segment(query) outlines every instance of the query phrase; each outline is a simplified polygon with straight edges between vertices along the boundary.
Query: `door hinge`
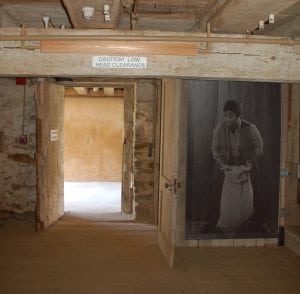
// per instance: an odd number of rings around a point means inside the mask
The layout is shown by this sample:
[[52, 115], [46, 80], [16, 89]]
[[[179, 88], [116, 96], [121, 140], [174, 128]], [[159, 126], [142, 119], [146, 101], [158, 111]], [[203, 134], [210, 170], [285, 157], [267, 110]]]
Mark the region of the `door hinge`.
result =
[[290, 175], [290, 173], [288, 169], [281, 169], [280, 174], [281, 177], [286, 177]]
[[165, 188], [169, 190], [169, 191], [174, 193], [175, 194], [176, 194], [178, 189], [181, 188], [181, 183], [179, 182], [175, 179], [173, 180], [173, 184], [171, 184], [167, 182], [164, 184]]
[[173, 183], [174, 191], [175, 195], [176, 194], [178, 189], [182, 188], [181, 187], [181, 183], [176, 180], [178, 179], [175, 179], [173, 180], [174, 184]]

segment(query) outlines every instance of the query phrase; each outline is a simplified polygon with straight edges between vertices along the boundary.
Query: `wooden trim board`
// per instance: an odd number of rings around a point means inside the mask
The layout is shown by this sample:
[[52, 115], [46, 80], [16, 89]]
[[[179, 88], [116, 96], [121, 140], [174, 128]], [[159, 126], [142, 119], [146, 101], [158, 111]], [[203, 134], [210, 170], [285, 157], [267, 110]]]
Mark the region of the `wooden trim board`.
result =
[[158, 42], [140, 41], [101, 41], [93, 40], [85, 42], [79, 41], [73, 41], [41, 41], [41, 47], [40, 49], [42, 53], [79, 53], [110, 54], [136, 54], [159, 55], [172, 55], [193, 56], [197, 55], [198, 51], [198, 44], [195, 42], [164, 42], [156, 41]]

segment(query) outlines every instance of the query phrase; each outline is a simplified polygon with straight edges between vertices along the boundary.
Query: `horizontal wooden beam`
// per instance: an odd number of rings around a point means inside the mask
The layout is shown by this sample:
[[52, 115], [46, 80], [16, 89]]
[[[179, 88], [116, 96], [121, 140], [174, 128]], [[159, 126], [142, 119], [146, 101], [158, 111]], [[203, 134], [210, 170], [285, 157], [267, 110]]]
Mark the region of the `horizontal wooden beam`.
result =
[[[142, 30], [146, 28], [148, 30], [172, 31], [180, 32], [184, 32], [188, 31], [195, 25], [196, 21], [195, 14], [187, 13], [179, 13], [165, 14], [159, 13], [155, 14], [151, 13], [139, 13], [136, 24], [136, 29]], [[119, 29], [130, 29], [131, 23], [130, 16], [123, 14], [119, 27]]]
[[[111, 96], [113, 95], [109, 95], [105, 92], [105, 88], [108, 88], [106, 87], [97, 87], [97, 86], [96, 82], [93, 86], [84, 86], [88, 89], [87, 96], [90, 97], [100, 98], [105, 97]], [[83, 97], [79, 95], [78, 94], [74, 89], [74, 87], [65, 87], [65, 96], [74, 98], [77, 97]], [[113, 85], [109, 88], [115, 89], [114, 90], [113, 97], [115, 97], [119, 98], [124, 96], [124, 89], [114, 88]]]
[[188, 0], [190, 1], [184, 0], [159, 0], [161, 1], [155, 0], [139, 0], [139, 4], [144, 5], [166, 5], [170, 6], [181, 5], [191, 6], [204, 7], [210, 6], [216, 1], [214, 0]]
[[[93, 54], [68, 53], [40, 53], [39, 50], [28, 50], [13, 48], [7, 48], [7, 43], [0, 42], [0, 76], [28, 76], [41, 77], [45, 76], [62, 77], [90, 77], [141, 78], [166, 77], [220, 79], [285, 82], [300, 82], [299, 51], [296, 47], [283, 47], [275, 45], [255, 44], [213, 44], [211, 53], [196, 55], [198, 56], [178, 56], [170, 55], [168, 56], [158, 55], [145, 56], [147, 59], [147, 67], [138, 69], [118, 68], [94, 68], [92, 65]], [[105, 54], [110, 55], [109, 50]]]
[[[253, 36], [247, 38], [241, 35], [220, 35], [212, 34], [212, 38], [218, 43], [212, 42], [209, 50], [205, 53], [199, 53], [193, 56], [181, 55], [165, 55], [139, 54], [145, 61], [145, 66], [137, 68], [103, 68], [92, 62], [95, 57], [95, 53], [44, 53], [37, 49], [22, 49], [19, 41], [0, 41], [0, 76], [69, 77], [83, 77], [146, 78], [159, 77], [221, 79], [281, 82], [300, 82], [300, 69], [299, 64], [300, 46], [281, 45], [269, 43], [275, 41], [282, 41], [282, 38]], [[93, 35], [97, 37], [128, 37], [133, 39], [149, 37], [149, 43], [156, 43], [155, 38], [164, 39], [177, 40], [188, 39], [209, 40], [205, 34], [193, 33], [171, 33], [138, 31], [134, 32], [120, 32], [112, 30], [89, 30], [85, 31], [69, 30], [42, 30], [34, 29], [25, 32], [29, 34], [38, 36], [43, 33], [45, 37], [60, 35], [64, 37], [68, 34], [72, 37], [76, 36], [81, 37], [86, 32], [88, 38]], [[22, 33], [16, 29], [0, 29], [0, 39], [11, 34]], [[112, 56], [111, 50], [107, 48], [103, 55]], [[299, 44], [299, 40], [295, 39], [293, 44]], [[262, 43], [251, 43], [251, 40], [257, 42]], [[130, 51], [126, 52], [131, 55]]]
[[295, 16], [293, 17], [289, 17], [282, 19], [276, 21], [276, 25], [270, 24], [265, 25], [265, 26], [264, 30], [259, 31], [259, 30], [254, 33], [259, 35], [278, 36], [284, 35], [286, 36], [293, 37], [300, 36], [300, 16]]
[[5, 9], [1, 9], [0, 12], [0, 27], [4, 28], [7, 27], [16, 27], [20, 26], [20, 24], [17, 19], [13, 16]]
[[207, 23], [210, 18], [215, 15], [218, 10], [224, 5], [227, 0], [217, 0], [214, 4], [203, 16], [200, 20], [197, 27], [194, 28], [194, 31], [198, 31], [202, 32], [207, 30]]
[[253, 36], [237, 34], [210, 34], [209, 36], [205, 33], [183, 32], [141, 31], [143, 30], [132, 31], [108, 30], [98, 30], [54, 29], [47, 30], [38, 28], [24, 29], [14, 28], [0, 29], [0, 41], [71, 41], [101, 41], [127, 41], [134, 42], [138, 41], [157, 42], [191, 42], [230, 43], [255, 44], [271, 44], [284, 45], [300, 45], [300, 39], [296, 38], [294, 39], [278, 37]]
[[193, 55], [197, 55], [198, 51], [198, 47], [196, 41], [195, 43], [175, 42], [177, 43], [163, 42], [159, 42], [137, 41], [133, 42], [129, 41], [90, 41], [86, 42], [78, 41], [41, 41], [41, 52], [48, 53], [84, 53], [105, 54], [108, 52], [111, 54], [135, 54], [158, 55], [185, 55], [189, 56]]
[[88, 92], [88, 89], [85, 87], [74, 87], [75, 92], [80, 96], [87, 96]]

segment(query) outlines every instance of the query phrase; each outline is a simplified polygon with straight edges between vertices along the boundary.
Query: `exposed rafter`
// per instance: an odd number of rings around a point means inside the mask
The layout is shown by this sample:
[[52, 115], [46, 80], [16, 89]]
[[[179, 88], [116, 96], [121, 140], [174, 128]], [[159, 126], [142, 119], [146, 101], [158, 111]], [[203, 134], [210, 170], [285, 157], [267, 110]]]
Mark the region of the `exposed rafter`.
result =
[[[300, 0], [173, 0], [67, 0], [0, 0], [0, 27], [15, 28], [23, 25], [28, 28], [40, 28], [44, 27], [43, 16], [49, 16], [54, 27], [58, 28], [93, 29], [105, 29], [110, 28], [120, 30], [151, 30], [181, 32], [206, 32], [207, 22], [211, 22], [211, 32], [230, 33], [244, 33], [248, 31], [254, 34], [278, 36], [300, 37], [299, 25], [300, 5]], [[93, 18], [88, 20], [83, 18], [82, 10], [83, 6], [93, 6], [95, 9]], [[110, 5], [110, 21], [104, 22], [103, 3]], [[268, 26], [267, 21], [269, 14], [275, 14], [275, 24]], [[261, 31], [257, 30], [259, 20], [265, 21], [265, 30]]]
[[85, 87], [76, 87], [72, 88], [74, 89], [76, 93], [80, 96], [87, 96], [88, 92], [88, 89]]
[[298, 0], [263, 0], [265, 1], [257, 0], [227, 0], [221, 8], [217, 10], [215, 14], [208, 20], [210, 22], [212, 31], [218, 32], [233, 33], [246, 33], [246, 31], [252, 31], [256, 29], [260, 20], [267, 21], [269, 14], [277, 14], [298, 2]]

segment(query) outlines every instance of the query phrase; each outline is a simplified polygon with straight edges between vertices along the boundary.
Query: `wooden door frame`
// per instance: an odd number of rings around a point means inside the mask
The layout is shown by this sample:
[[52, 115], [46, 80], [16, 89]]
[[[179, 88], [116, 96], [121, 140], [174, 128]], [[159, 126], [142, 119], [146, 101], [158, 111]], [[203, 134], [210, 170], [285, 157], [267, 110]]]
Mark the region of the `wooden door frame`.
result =
[[133, 193], [133, 189], [132, 185], [133, 181], [133, 146], [134, 134], [133, 129], [134, 121], [133, 117], [134, 111], [134, 106], [136, 97], [135, 84], [131, 85], [123, 85], [124, 91], [124, 138], [122, 160], [122, 197], [121, 208], [122, 212], [133, 215], [134, 213], [134, 208], [133, 201], [134, 203]]
[[[122, 162], [122, 195], [121, 209], [126, 213], [134, 215], [134, 204], [132, 183], [133, 167], [133, 127], [134, 119], [133, 121], [134, 106], [136, 97], [135, 90], [136, 86], [136, 82], [131, 82], [115, 81], [118, 79], [113, 79], [110, 81], [106, 81], [102, 79], [97, 79], [93, 79], [76, 81], [60, 81], [56, 82], [51, 79], [49, 81], [65, 87], [99, 87], [116, 87], [124, 89], [124, 97], [123, 95], [124, 103], [124, 138], [129, 137], [130, 139], [127, 145], [129, 147], [123, 150], [123, 157], [122, 161], [125, 157], [126, 162]], [[124, 204], [126, 197], [128, 205]]]
[[[129, 79], [115, 78], [85, 77], [73, 77], [71, 81], [62, 81], [59, 83], [67, 87], [71, 87], [75, 85], [84, 87], [85, 86], [92, 87], [96, 85], [113, 86], [123, 87], [124, 89], [128, 89], [127, 93], [131, 93], [128, 95], [128, 99], [131, 99], [130, 108], [128, 106], [128, 115], [131, 115], [131, 121], [128, 120], [132, 125], [134, 127], [135, 122], [133, 117], [136, 110], [137, 96], [137, 88], [140, 80], [144, 79], [134, 77]], [[154, 177], [155, 181], [154, 186], [154, 197], [153, 201], [154, 213], [154, 224], [157, 224], [158, 208], [158, 189], [159, 169], [159, 155], [160, 157], [159, 149], [160, 139], [159, 141], [160, 133], [160, 88], [161, 82], [161, 78], [153, 79], [146, 78], [146, 80], [152, 80], [155, 84], [154, 88], [155, 92], [153, 120], [154, 126], [154, 147], [155, 151], [154, 158]], [[127, 177], [130, 184], [128, 189], [128, 191], [130, 187], [129, 195], [132, 203], [132, 213], [135, 217], [135, 207], [133, 191], [134, 176], [133, 169], [133, 148], [130, 156], [127, 157], [132, 161], [129, 165]], [[131, 139], [133, 140], [133, 135]]]

